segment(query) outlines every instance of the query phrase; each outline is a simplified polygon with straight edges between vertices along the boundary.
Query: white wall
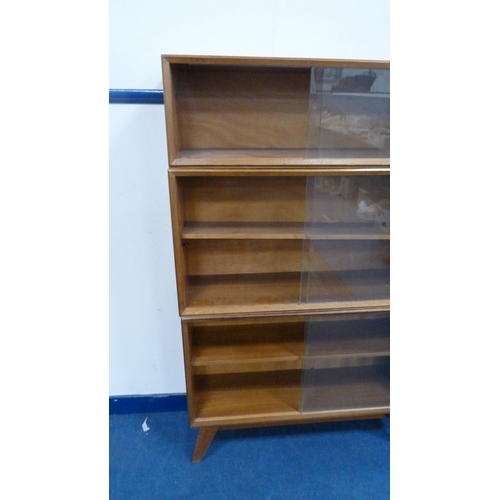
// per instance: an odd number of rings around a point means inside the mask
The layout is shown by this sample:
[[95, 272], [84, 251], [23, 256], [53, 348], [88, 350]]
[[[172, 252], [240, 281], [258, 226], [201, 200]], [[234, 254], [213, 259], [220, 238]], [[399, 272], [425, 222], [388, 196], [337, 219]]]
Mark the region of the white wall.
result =
[[[163, 108], [159, 105], [112, 105], [110, 109], [110, 194], [109, 198], [110, 264], [109, 286], [110, 300], [110, 337], [109, 392], [111, 396], [143, 394], [182, 393], [185, 389], [180, 328], [177, 307], [166, 175], [167, 161]], [[252, 0], [247, 1], [225, 0], [149, 0], [110, 0], [109, 88], [161, 89], [161, 54], [226, 55], [372, 59], [389, 60], [389, 0]]]
[[110, 395], [176, 393], [185, 392], [173, 259], [170, 217], [166, 171], [166, 141], [163, 106], [159, 105], [121, 105], [110, 105], [110, 132], [109, 223], [110, 251], [109, 255], [110, 373]]

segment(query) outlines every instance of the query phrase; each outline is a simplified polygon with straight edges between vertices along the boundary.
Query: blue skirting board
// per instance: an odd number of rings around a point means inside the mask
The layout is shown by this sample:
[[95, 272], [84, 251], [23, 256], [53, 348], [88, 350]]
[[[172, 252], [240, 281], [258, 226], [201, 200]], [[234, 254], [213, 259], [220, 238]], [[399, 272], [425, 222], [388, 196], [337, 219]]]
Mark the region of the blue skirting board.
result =
[[109, 89], [109, 104], [164, 104], [163, 90], [155, 89]]
[[187, 399], [186, 394], [163, 394], [165, 395], [140, 396], [117, 396], [109, 398], [109, 415], [123, 414], [146, 413], [176, 411], [187, 411]]

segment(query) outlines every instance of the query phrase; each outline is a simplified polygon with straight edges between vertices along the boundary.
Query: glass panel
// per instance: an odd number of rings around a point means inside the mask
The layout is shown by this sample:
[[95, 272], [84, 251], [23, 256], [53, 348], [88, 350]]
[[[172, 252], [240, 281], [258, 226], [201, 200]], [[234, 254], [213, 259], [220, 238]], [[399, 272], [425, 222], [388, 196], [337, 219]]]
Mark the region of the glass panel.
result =
[[339, 301], [389, 299], [390, 223], [390, 177], [379, 175], [337, 176], [310, 176], [307, 181], [306, 194], [306, 207], [301, 284], [301, 303]]
[[384, 158], [389, 157], [390, 139], [390, 69], [352, 68], [317, 68], [312, 69], [311, 80], [308, 137], [308, 157], [313, 158], [344, 157], [375, 157]]
[[343, 410], [385, 408], [389, 406], [390, 366], [389, 314], [355, 314], [307, 320], [305, 327], [305, 339], [306, 343], [302, 384], [301, 412], [313, 412]]

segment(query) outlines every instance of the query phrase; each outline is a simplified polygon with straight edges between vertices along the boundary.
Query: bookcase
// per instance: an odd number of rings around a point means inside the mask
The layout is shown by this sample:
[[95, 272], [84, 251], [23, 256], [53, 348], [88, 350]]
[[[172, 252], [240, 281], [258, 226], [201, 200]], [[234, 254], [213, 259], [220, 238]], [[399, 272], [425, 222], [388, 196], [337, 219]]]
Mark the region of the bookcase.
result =
[[389, 62], [374, 61], [174, 56], [163, 55], [162, 62], [169, 167], [168, 171], [179, 313], [182, 326], [189, 422], [200, 430], [192, 461], [200, 462], [218, 429], [381, 417], [389, 414], [390, 388], [390, 187]]

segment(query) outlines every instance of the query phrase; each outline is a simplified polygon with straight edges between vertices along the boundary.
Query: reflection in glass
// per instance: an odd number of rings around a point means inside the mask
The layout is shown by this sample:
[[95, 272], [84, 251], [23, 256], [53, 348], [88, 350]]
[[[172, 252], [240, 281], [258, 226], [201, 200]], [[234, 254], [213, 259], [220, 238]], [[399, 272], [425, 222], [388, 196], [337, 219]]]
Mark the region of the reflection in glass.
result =
[[389, 313], [380, 314], [355, 314], [308, 320], [305, 326], [305, 340], [306, 344], [302, 382], [301, 412], [310, 412], [382, 408], [389, 407], [390, 399], [390, 339]]
[[314, 68], [311, 75], [311, 81], [308, 138], [308, 157], [389, 157], [390, 141], [390, 69], [348, 68], [336, 68]]
[[390, 235], [390, 177], [381, 175], [331, 176], [310, 176], [307, 181], [306, 209], [301, 282], [301, 303], [318, 302], [389, 299]]

